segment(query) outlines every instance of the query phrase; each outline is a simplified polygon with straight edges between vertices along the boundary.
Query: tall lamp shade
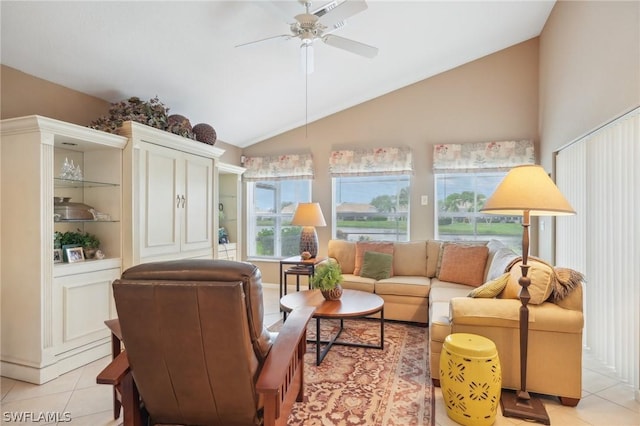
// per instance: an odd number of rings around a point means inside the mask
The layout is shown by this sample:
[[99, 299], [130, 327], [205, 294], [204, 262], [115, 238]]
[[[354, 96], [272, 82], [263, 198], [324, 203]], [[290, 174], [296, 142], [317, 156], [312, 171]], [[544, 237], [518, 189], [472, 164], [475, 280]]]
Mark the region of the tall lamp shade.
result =
[[569, 215], [575, 214], [574, 210], [542, 167], [538, 165], [525, 165], [512, 168], [507, 175], [479, 211], [492, 214], [523, 216], [522, 223], [523, 230], [522, 243], [522, 261], [521, 268], [522, 276], [518, 281], [521, 288], [519, 295], [521, 303], [519, 321], [520, 347], [520, 368], [521, 380], [520, 389], [515, 394], [502, 392], [501, 403], [504, 416], [534, 420], [546, 424], [550, 424], [549, 417], [541, 401], [530, 396], [526, 389], [527, 370], [528, 326], [529, 313], [527, 305], [530, 299], [528, 288], [531, 282], [528, 276], [528, 264], [530, 216], [546, 216]]
[[310, 202], [312, 203], [299, 203], [294, 214], [291, 224], [295, 226], [303, 226], [300, 238], [300, 253], [308, 252], [311, 258], [315, 258], [317, 256], [318, 248], [318, 239], [315, 227], [318, 226], [327, 226], [321, 209], [319, 203]]

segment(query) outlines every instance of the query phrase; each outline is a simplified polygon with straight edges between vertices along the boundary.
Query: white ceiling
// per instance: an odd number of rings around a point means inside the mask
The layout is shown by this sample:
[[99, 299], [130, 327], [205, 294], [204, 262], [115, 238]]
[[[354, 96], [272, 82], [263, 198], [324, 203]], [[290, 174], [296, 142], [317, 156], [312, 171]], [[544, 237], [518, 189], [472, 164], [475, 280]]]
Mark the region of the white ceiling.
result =
[[[243, 147], [379, 96], [539, 35], [556, 0], [512, 1], [368, 1], [368, 9], [348, 19], [348, 25], [336, 31], [337, 35], [379, 47], [378, 57], [368, 59], [320, 42], [315, 43], [315, 72], [306, 79], [299, 65], [299, 40], [274, 40], [237, 48], [238, 44], [286, 33], [294, 15], [305, 10], [297, 1], [288, 1], [291, 19], [285, 21], [266, 4], [256, 1], [171, 1], [167, 2], [133, 1], [26, 2], [1, 1], [1, 64], [114, 103], [134, 95], [147, 100], [157, 95], [172, 113], [187, 116], [193, 124], [207, 122], [216, 129], [219, 140]], [[328, 0], [313, 2], [312, 11], [325, 4]]]

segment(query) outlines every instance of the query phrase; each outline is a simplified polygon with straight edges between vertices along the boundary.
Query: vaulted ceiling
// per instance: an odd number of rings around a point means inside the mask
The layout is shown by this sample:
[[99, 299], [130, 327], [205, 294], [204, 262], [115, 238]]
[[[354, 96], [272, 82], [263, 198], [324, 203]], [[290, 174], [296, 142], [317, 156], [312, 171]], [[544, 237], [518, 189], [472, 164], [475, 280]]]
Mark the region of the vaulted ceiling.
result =
[[[301, 2], [235, 1], [122, 1], [35, 2], [1, 1], [1, 64], [114, 103], [134, 95], [146, 100], [156, 96], [174, 113], [188, 117], [192, 124], [204, 122], [214, 126], [220, 140], [239, 147], [244, 147], [508, 47], [539, 35], [555, 2], [546, 0], [482, 1], [370, 1], [367, 9], [346, 19], [346, 25], [334, 31], [336, 35], [377, 47], [379, 51], [375, 58], [367, 58], [319, 41], [314, 42], [314, 72], [308, 76], [300, 68], [300, 39], [282, 37], [241, 47], [236, 45], [288, 33], [295, 15], [306, 10]], [[313, 12], [329, 3], [325, 0], [310, 4]]]

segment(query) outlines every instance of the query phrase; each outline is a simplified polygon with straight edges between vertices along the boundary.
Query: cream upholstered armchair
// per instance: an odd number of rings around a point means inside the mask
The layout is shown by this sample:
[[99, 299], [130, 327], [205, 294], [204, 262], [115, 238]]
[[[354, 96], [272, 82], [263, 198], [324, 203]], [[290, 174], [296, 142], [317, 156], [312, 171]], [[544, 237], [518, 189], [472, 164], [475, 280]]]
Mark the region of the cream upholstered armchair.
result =
[[313, 309], [300, 309], [292, 313], [276, 337], [263, 327], [263, 309], [261, 275], [258, 268], [248, 263], [217, 260], [181, 260], [143, 264], [128, 269], [112, 285], [125, 349], [97, 378], [97, 382], [120, 386], [125, 425], [142, 424], [142, 413], [148, 412], [150, 424], [265, 425], [286, 424], [288, 413], [295, 400], [301, 401], [303, 394], [303, 356], [305, 352], [307, 322], [313, 313]]

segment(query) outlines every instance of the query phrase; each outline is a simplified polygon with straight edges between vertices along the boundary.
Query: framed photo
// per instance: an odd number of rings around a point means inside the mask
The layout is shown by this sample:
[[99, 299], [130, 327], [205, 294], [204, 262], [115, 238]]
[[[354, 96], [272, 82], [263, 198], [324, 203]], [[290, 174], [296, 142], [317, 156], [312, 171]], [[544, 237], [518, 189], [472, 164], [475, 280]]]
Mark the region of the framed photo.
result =
[[54, 249], [53, 254], [53, 263], [62, 263], [63, 261], [63, 254], [62, 249]]
[[69, 263], [71, 263], [80, 262], [85, 260], [84, 255], [83, 248], [81, 247], [73, 247], [71, 248], [67, 248], [66, 251], [67, 258]]

